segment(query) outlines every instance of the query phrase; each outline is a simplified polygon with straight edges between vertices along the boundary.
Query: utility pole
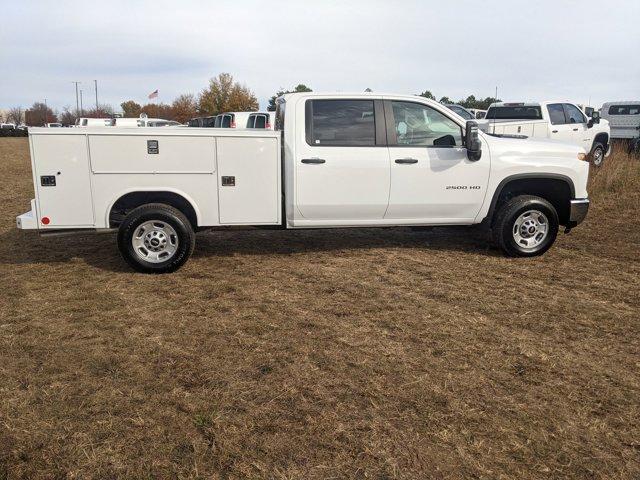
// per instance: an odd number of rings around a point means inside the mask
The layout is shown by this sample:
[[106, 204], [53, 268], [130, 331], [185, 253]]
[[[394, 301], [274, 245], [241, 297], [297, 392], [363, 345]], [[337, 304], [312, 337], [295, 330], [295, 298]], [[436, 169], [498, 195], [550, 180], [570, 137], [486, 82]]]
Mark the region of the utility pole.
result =
[[45, 97], [44, 102], [45, 107], [44, 112], [44, 126], [46, 126], [47, 120], [48, 114], [47, 116], [48, 110], [47, 104], [47, 100]]
[[98, 102], [98, 95], [97, 80], [94, 80], [95, 92], [96, 109], [96, 113], [97, 113], [99, 109]]
[[495, 90], [495, 97], [494, 97], [497, 102], [498, 98], [498, 88], [496, 85]]
[[83, 116], [83, 92], [84, 91], [80, 90], [80, 116]]
[[76, 116], [79, 116], [80, 109], [79, 104], [78, 88], [78, 84], [82, 82], [76, 81], [72, 81], [74, 82], [70, 82], [75, 84], [76, 100]]

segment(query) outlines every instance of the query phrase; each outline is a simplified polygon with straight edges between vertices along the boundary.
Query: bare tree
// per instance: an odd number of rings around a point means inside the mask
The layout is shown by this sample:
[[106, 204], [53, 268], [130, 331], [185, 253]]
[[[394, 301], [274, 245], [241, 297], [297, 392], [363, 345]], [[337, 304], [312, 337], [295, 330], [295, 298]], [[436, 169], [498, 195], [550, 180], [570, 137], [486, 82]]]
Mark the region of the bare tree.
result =
[[14, 124], [19, 125], [24, 123], [24, 109], [20, 106], [10, 108], [6, 116], [7, 121]]

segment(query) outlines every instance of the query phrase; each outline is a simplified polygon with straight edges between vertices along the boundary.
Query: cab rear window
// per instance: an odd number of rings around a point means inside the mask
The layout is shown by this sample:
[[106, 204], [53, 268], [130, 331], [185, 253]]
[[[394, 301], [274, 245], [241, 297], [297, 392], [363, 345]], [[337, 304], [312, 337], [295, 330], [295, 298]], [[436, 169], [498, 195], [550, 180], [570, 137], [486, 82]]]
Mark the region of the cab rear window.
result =
[[608, 113], [610, 115], [640, 115], [640, 104], [636, 105], [610, 105]]
[[501, 106], [497, 107], [490, 107], [484, 119], [501, 119], [524, 120], [542, 120], [542, 112], [540, 106]]

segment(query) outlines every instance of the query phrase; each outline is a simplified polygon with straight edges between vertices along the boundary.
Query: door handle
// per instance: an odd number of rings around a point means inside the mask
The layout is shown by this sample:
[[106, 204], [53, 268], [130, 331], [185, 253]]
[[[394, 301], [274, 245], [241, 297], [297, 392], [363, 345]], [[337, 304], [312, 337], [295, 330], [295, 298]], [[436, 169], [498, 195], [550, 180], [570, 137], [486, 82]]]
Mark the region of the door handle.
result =
[[325, 163], [325, 160], [324, 159], [316, 158], [308, 158], [306, 159], [302, 159], [301, 162], [305, 164], [321, 164]]
[[418, 159], [412, 158], [400, 158], [402, 159], [397, 159], [396, 158], [395, 163], [400, 164], [413, 164], [418, 163]]
[[558, 133], [558, 130], [552, 130], [552, 133]]
[[574, 128], [573, 131], [578, 131], [578, 128]]

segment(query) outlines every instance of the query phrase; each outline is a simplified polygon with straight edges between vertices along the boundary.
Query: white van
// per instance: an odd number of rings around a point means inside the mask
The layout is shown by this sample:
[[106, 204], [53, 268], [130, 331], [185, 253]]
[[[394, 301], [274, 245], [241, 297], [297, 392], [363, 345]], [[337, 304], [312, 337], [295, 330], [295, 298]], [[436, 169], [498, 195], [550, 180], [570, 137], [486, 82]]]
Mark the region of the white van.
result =
[[275, 112], [254, 112], [249, 115], [246, 126], [247, 129], [266, 129], [273, 130], [275, 122]]
[[225, 112], [216, 116], [214, 124], [214, 128], [228, 128], [245, 129], [249, 118], [250, 114], [255, 112]]
[[640, 134], [640, 100], [630, 101], [608, 102], [603, 104], [600, 114], [602, 118], [608, 120], [610, 126], [612, 138], [625, 139], [630, 139], [636, 137]]
[[113, 126], [114, 119], [110, 118], [91, 118], [81, 117], [76, 120], [75, 127], [100, 127]]
[[143, 117], [141, 118], [113, 118], [113, 126], [120, 127], [150, 127], [173, 126], [178, 126], [182, 125], [179, 122], [162, 119], [150, 118]]

